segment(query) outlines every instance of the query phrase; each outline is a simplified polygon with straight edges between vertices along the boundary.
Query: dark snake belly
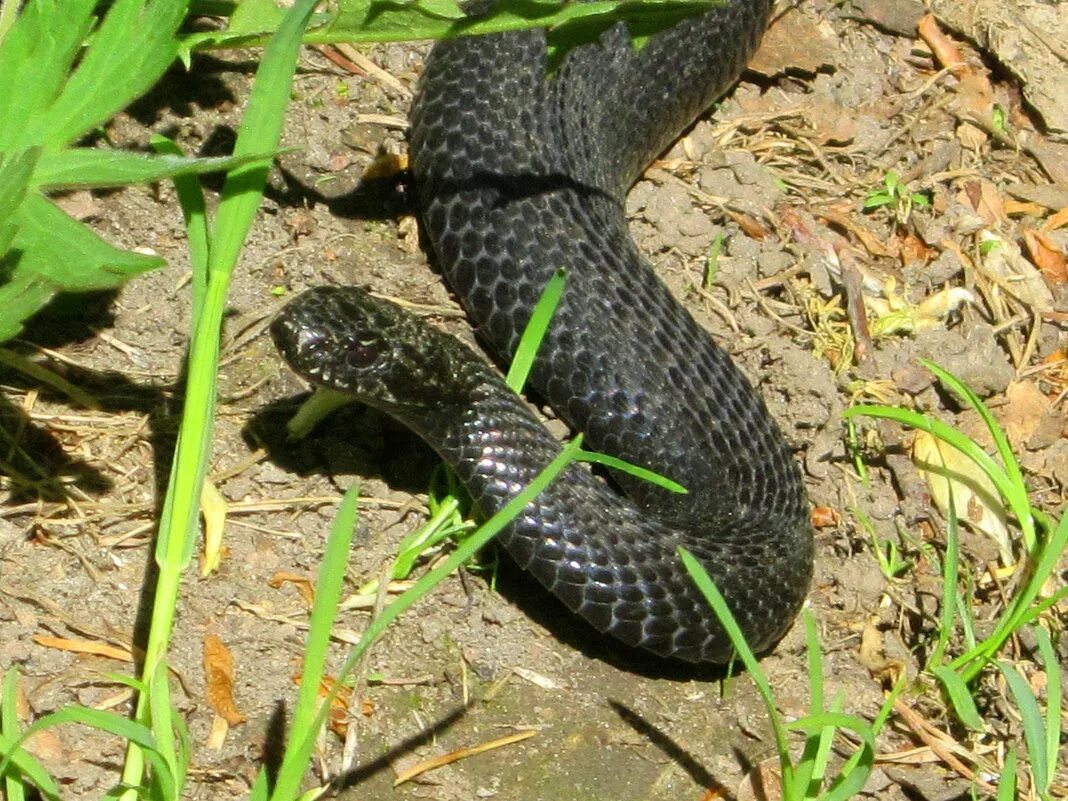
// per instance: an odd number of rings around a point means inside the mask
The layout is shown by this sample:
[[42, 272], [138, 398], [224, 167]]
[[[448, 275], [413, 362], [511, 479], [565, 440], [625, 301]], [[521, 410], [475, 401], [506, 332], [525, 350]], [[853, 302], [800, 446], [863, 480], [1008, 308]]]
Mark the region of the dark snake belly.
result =
[[[636, 52], [618, 26], [598, 45], [576, 49], [547, 79], [544, 35], [535, 31], [440, 42], [429, 56], [412, 117], [412, 167], [427, 232], [438, 263], [482, 336], [503, 360], [510, 358], [546, 281], [560, 266], [567, 269], [566, 291], [535, 362], [528, 384], [574, 429], [585, 432], [587, 445], [670, 477], [690, 489], [687, 495], [673, 494], [625, 475], [613, 474], [629, 501], [580, 466], [573, 466], [500, 535], [500, 541], [522, 567], [595, 628], [659, 654], [694, 661], [724, 661], [731, 654], [728, 639], [685, 573], [675, 551], [681, 544], [698, 557], [722, 591], [754, 649], [767, 649], [788, 629], [807, 591], [812, 569], [812, 540], [801, 477], [778, 428], [746, 378], [653, 274], [629, 236], [623, 209], [625, 193], [646, 165], [736, 78], [753, 51], [770, 13], [768, 0], [734, 0], [658, 35]], [[419, 333], [401, 313], [348, 289], [319, 289], [290, 303], [273, 328], [288, 363], [314, 382], [346, 391], [402, 420], [440, 452], [488, 514], [501, 507], [559, 451], [559, 445], [478, 358], [436, 333]], [[385, 333], [410, 340], [390, 345]]]

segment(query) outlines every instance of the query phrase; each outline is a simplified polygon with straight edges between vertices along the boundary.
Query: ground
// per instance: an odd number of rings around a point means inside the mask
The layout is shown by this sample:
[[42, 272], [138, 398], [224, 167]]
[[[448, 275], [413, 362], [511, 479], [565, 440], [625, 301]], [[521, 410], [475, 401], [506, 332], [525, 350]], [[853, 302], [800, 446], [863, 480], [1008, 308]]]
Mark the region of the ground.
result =
[[[858, 461], [841, 416], [850, 403], [883, 400], [926, 411], [982, 439], [977, 419], [935, 383], [918, 360], [932, 359], [970, 383], [1007, 429], [1039, 507], [1060, 515], [1067, 486], [1064, 250], [1068, 241], [1065, 151], [996, 51], [957, 40], [970, 71], [941, 70], [937, 46], [916, 36], [917, 7], [907, 1], [844, 7], [818, 1], [782, 10], [753, 69], [727, 99], [650, 168], [627, 202], [634, 235], [662, 278], [749, 373], [797, 452], [814, 507], [818, 555], [809, 606], [821, 643], [829, 697], [841, 694], [843, 710], [870, 720], [883, 702], [888, 668], [917, 675], [936, 626], [945, 523], [910, 455], [911, 434], [895, 424], [860, 421]], [[314, 579], [329, 524], [344, 487], [360, 481], [361, 517], [349, 567], [349, 593], [382, 573], [403, 534], [422, 520], [433, 457], [418, 441], [381, 416], [353, 407], [341, 411], [300, 444], [285, 442], [284, 425], [306, 389], [281, 363], [264, 331], [274, 312], [298, 289], [325, 283], [356, 283], [413, 304], [434, 322], [473, 342], [463, 314], [421, 251], [403, 181], [361, 182], [365, 169], [383, 154], [403, 155], [406, 112], [426, 48], [390, 44], [366, 51], [376, 66], [356, 74], [310, 49], [297, 79], [279, 166], [236, 275], [226, 323], [211, 480], [229, 505], [222, 566], [206, 578], [191, 572], [181, 594], [171, 664], [194, 746], [190, 798], [244, 796], [261, 758], [273, 716], [293, 700], [307, 614], [298, 579]], [[453, 577], [392, 627], [372, 651], [363, 702], [353, 705], [355, 771], [341, 797], [464, 799], [694, 799], [754, 795], [745, 778], [774, 753], [768, 721], [749, 680], [618, 653], [503, 563], [493, 587], [484, 571]], [[97, 404], [80, 405], [12, 371], [1, 374], [4, 483], [0, 483], [0, 666], [19, 666], [27, 717], [75, 703], [123, 710], [130, 698], [113, 679], [138, 636], [153, 526], [174, 443], [190, 303], [184, 230], [170, 185], [65, 197], [66, 208], [118, 245], [154, 249], [170, 266], [129, 283], [120, 293], [52, 309], [29, 328], [17, 347], [89, 393]], [[167, 132], [194, 153], [225, 153], [248, 93], [255, 62], [200, 57], [107, 127], [109, 146], [142, 147], [151, 131]], [[967, 797], [970, 780], [936, 754], [899, 713], [878, 739], [880, 760], [864, 792], [887, 799]], [[96, 798], [117, 779], [121, 744], [68, 726], [33, 746], [73, 799]], [[997, 697], [987, 699], [991, 730], [972, 737], [950, 722], [937, 692], [905, 696], [907, 707], [961, 744], [964, 769], [985, 776], [1000, 763], [996, 743], [1019, 741], [1018, 725]], [[213, 746], [202, 659], [209, 634], [233, 654], [236, 706], [247, 719]], [[762, 662], [785, 716], [805, 714], [809, 690], [802, 624]], [[965, 528], [960, 563], [974, 574], [973, 604], [981, 621], [998, 613], [998, 589], [988, 581], [999, 547], [973, 528]], [[422, 759], [530, 729], [534, 737], [434, 770], [392, 790], [396, 770]], [[335, 666], [367, 621], [368, 611], [353, 607], [338, 620]], [[332, 733], [323, 740], [322, 769], [336, 769], [342, 747]], [[894, 542], [904, 567], [895, 575], [875, 557]], [[981, 244], [982, 230], [1003, 238], [999, 259]], [[862, 294], [868, 309], [868, 334], [852, 310]], [[994, 105], [1004, 114], [1002, 128], [983, 127]], [[1029, 642], [1008, 655], [1030, 666]]]

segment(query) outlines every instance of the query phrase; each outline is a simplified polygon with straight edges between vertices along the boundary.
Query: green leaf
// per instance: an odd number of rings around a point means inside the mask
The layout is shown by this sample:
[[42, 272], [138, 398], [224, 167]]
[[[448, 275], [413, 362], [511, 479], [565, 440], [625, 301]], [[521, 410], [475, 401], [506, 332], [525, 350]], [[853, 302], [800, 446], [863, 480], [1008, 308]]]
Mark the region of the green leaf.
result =
[[[15, 154], [0, 154], [0, 258], [8, 252], [17, 231], [17, 224], [11, 219], [26, 196], [34, 167], [40, 155], [40, 148], [32, 148]], [[0, 276], [4, 275], [0, 267]]]
[[578, 461], [598, 464], [615, 469], [633, 476], [672, 492], [679, 494], [688, 494], [688, 489], [675, 481], [654, 471], [635, 465], [618, 458], [602, 453], [584, 450], [577, 456]]
[[165, 262], [160, 258], [120, 250], [108, 244], [84, 226], [74, 221], [43, 197], [31, 194], [11, 218], [18, 228], [13, 238], [11, 250], [0, 262], [0, 342], [17, 334], [23, 322], [60, 291], [88, 291], [117, 287], [134, 275], [160, 266]]
[[1048, 632], [1041, 626], [1035, 626], [1034, 629], [1042, 662], [1047, 674], [1046, 691], [1046, 729], [1045, 744], [1047, 765], [1056, 765], [1060, 743], [1062, 714], [1062, 669]]
[[1037, 700], [1029, 684], [1012, 665], [999, 660], [995, 662], [1011, 691], [1021, 718], [1024, 735], [1034, 781], [1040, 793], [1047, 791], [1053, 778], [1047, 754], [1046, 727], [1038, 706]]
[[33, 176], [33, 186], [42, 189], [85, 187], [114, 187], [155, 181], [163, 179], [225, 171], [252, 162], [272, 158], [274, 153], [261, 153], [238, 157], [197, 158], [184, 156], [164, 155], [156, 156], [128, 151], [81, 148], [74, 148], [55, 152], [47, 152], [42, 155]]
[[941, 683], [959, 720], [969, 728], [977, 732], [986, 732], [986, 726], [976, 707], [974, 699], [966, 683], [956, 671], [945, 665], [930, 667], [930, 671]]
[[58, 799], [59, 793], [58, 787], [42, 765], [28, 752], [15, 743], [21, 738], [20, 725], [17, 714], [18, 682], [19, 674], [17, 668], [11, 666], [5, 674], [0, 695], [0, 753], [4, 758], [0, 768], [0, 774], [4, 779], [7, 797], [12, 801], [23, 796], [22, 777], [26, 778], [38, 788], [43, 796], [49, 799]]
[[1015, 748], [1010, 747], [1005, 757], [1003, 767], [998, 781], [996, 801], [1014, 801], [1017, 797], [1016, 793], [1017, 781], [1017, 756]]
[[68, 71], [92, 26], [95, 0], [34, 0], [26, 5], [0, 46], [0, 121], [0, 152], [13, 150], [40, 143], [27, 134], [28, 127], [37, 125], [47, 109], [60, 93]]
[[154, 85], [162, 74], [175, 61], [178, 45], [175, 33], [184, 16], [187, 3], [176, 0], [117, 0], [92, 35], [77, 67], [66, 82], [60, 95], [44, 114], [34, 117], [27, 127], [24, 140], [56, 149], [71, 142], [105, 122]]
[[[627, 23], [634, 36], [639, 39], [671, 26], [682, 18], [708, 10], [718, 4], [718, 0], [597, 0], [579, 3], [562, 0], [504, 0], [495, 5], [493, 14], [485, 16], [466, 16], [459, 0], [339, 0], [335, 16], [317, 15], [305, 39], [306, 43], [366, 42], [432, 39], [543, 27], [549, 28], [550, 56], [555, 59], [567, 48], [596, 39], [604, 30], [621, 20]], [[194, 34], [184, 39], [183, 46], [189, 49], [246, 45], [258, 41], [278, 25], [278, 13], [267, 0], [246, 0], [235, 13], [227, 31]]]
[[544, 288], [524, 329], [505, 380], [507, 385], [516, 393], [521, 392], [542, 342], [564, 291], [566, 280], [566, 271], [561, 267], [555, 272]]

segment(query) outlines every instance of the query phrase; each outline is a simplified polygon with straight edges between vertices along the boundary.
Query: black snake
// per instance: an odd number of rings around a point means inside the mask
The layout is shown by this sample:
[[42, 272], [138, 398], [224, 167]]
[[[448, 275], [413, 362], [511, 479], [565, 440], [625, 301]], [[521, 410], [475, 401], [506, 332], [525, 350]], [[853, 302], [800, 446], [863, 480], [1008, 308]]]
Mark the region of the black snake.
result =
[[[739, 370], [656, 278], [629, 236], [623, 210], [624, 196], [643, 168], [739, 75], [765, 27], [771, 0], [728, 0], [725, 4], [657, 35], [636, 51], [621, 25], [567, 55], [559, 69], [547, 77], [545, 36], [537, 31], [457, 39], [437, 44], [428, 58], [412, 114], [411, 165], [427, 234], [438, 263], [481, 334], [503, 360], [510, 358], [545, 282], [560, 266], [567, 269], [566, 291], [535, 362], [528, 384], [573, 428], [585, 432], [587, 445], [666, 475], [690, 489], [678, 496], [626, 475], [613, 474], [629, 501], [581, 466], [572, 465], [498, 537], [511, 556], [572, 610], [596, 627], [631, 645], [690, 661], [725, 661], [732, 651], [725, 635], [682, 567], [675, 550], [682, 544], [700, 559], [721, 589], [754, 649], [767, 649], [787, 630], [808, 589], [813, 557], [806, 498], [797, 466], [767, 408]], [[458, 474], [484, 512], [497, 511], [558, 453], [561, 446], [483, 360], [452, 339], [352, 287], [309, 290], [286, 307], [271, 327], [275, 340], [289, 365], [313, 383], [341, 390], [396, 417], [423, 437]]]

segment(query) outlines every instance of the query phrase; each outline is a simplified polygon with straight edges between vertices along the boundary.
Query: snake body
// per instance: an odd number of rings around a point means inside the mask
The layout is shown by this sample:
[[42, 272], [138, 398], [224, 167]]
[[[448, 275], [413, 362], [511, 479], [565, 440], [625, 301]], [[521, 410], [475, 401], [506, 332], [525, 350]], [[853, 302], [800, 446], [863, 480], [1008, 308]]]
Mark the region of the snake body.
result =
[[[737, 367], [657, 279], [630, 239], [623, 209], [625, 194], [642, 169], [739, 75], [765, 27], [771, 0], [730, 0], [657, 36], [635, 51], [621, 25], [570, 53], [552, 76], [546, 73], [546, 42], [540, 31], [442, 41], [430, 53], [412, 114], [411, 164], [425, 227], [438, 263], [481, 335], [501, 359], [510, 359], [546, 281], [560, 266], [568, 270], [565, 293], [535, 361], [528, 384], [574, 429], [585, 432], [587, 446], [666, 475], [690, 490], [680, 496], [620, 473], [612, 475], [627, 499], [581, 466], [572, 466], [498, 537], [512, 557], [580, 617], [628, 644], [687, 661], [722, 662], [730, 657], [730, 643], [675, 555], [680, 544], [696, 555], [719, 586], [754, 650], [766, 650], [788, 629], [808, 589], [813, 557], [806, 498], [797, 467], [766, 406]], [[272, 330], [288, 363], [312, 382], [344, 391], [395, 416], [422, 436], [454, 469], [487, 514], [501, 508], [559, 452], [559, 444], [486, 363], [450, 338], [416, 324], [404, 313], [353, 288], [319, 288], [289, 303]]]

